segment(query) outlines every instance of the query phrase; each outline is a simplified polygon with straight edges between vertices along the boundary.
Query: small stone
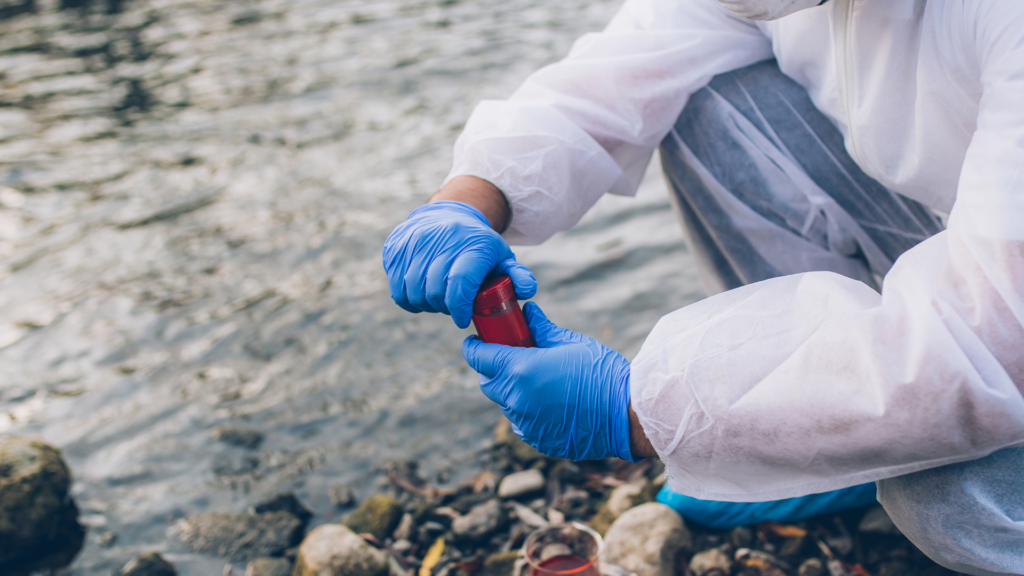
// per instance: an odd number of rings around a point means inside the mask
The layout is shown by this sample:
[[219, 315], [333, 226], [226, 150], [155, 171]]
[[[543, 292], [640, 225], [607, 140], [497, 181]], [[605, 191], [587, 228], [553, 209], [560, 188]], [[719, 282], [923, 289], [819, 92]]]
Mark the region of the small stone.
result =
[[253, 509], [255, 513], [278, 512], [287, 512], [292, 514], [301, 520], [304, 525], [313, 517], [313, 512], [306, 507], [295, 495], [293, 492], [285, 492], [276, 495], [271, 498], [256, 505]]
[[79, 523], [77, 506], [68, 495], [71, 478], [70, 472], [57, 449], [41, 441], [14, 436], [0, 439], [0, 560], [0, 571], [8, 570], [17, 561], [19, 571], [52, 570], [68, 565], [81, 548], [85, 538], [85, 531]]
[[245, 576], [289, 576], [292, 569], [292, 563], [288, 560], [284, 558], [258, 558], [249, 562], [246, 568]]
[[302, 521], [288, 512], [272, 512], [260, 514], [215, 512], [196, 515], [178, 521], [173, 529], [180, 541], [193, 551], [227, 558], [237, 561], [244, 561], [260, 557], [278, 556], [299, 542], [302, 536]]
[[636, 501], [643, 491], [643, 485], [630, 483], [615, 488], [611, 493], [608, 499], [590, 522], [591, 528], [603, 535], [614, 521], [624, 512], [635, 505], [641, 503]]
[[690, 570], [697, 576], [728, 576], [730, 572], [733, 562], [727, 553], [719, 548], [714, 548], [697, 553], [693, 556], [689, 563]]
[[262, 443], [264, 439], [263, 433], [258, 430], [254, 429], [234, 427], [221, 427], [213, 430], [211, 434], [214, 439], [233, 446], [254, 450], [258, 448]]
[[118, 538], [118, 534], [113, 531], [107, 531], [98, 535], [98, 542], [101, 547], [105, 548], [109, 548], [113, 546], [116, 542]]
[[396, 478], [417, 487], [425, 485], [426, 481], [418, 472], [419, 464], [416, 460], [394, 460], [385, 462], [376, 466], [374, 470], [383, 474], [389, 478]]
[[578, 465], [569, 460], [559, 460], [551, 469], [549, 476], [557, 479], [564, 483], [578, 483], [582, 478], [582, 472]]
[[822, 576], [825, 569], [820, 559], [815, 558], [807, 559], [799, 566], [798, 571], [799, 576]]
[[749, 547], [753, 542], [753, 531], [748, 527], [743, 526], [734, 528], [730, 531], [729, 540], [735, 548]]
[[383, 494], [375, 494], [362, 503], [346, 520], [345, 525], [358, 534], [363, 533], [370, 533], [380, 541], [390, 536], [402, 518], [403, 512], [401, 504], [395, 499]]
[[150, 552], [138, 555], [122, 568], [120, 572], [121, 576], [176, 576], [177, 572], [174, 566], [166, 560], [157, 552]]
[[326, 524], [313, 529], [305, 538], [299, 548], [292, 576], [388, 576], [388, 553], [370, 546], [359, 536], [347, 527], [335, 524]]
[[415, 523], [412, 514], [408, 513], [404, 513], [398, 525], [395, 529], [392, 535], [392, 538], [397, 541], [410, 539], [413, 533]]
[[531, 469], [520, 472], [513, 473], [503, 478], [499, 486], [498, 495], [501, 498], [513, 498], [533, 493], [544, 489], [545, 485], [545, 479], [543, 473], [535, 469]]
[[901, 533], [897, 526], [893, 522], [883, 507], [879, 505], [872, 508], [865, 514], [858, 526], [858, 530], [863, 533], [869, 533], [893, 535], [900, 535]]
[[329, 495], [331, 501], [337, 508], [345, 508], [354, 505], [356, 501], [354, 493], [348, 486], [342, 484], [338, 484], [331, 487]]
[[659, 503], [646, 503], [628, 510], [617, 519], [608, 530], [605, 539], [605, 550], [602, 557], [603, 561], [620, 566], [640, 576], [674, 576], [675, 555], [681, 550], [691, 548], [691, 536], [680, 515], [669, 507]]
[[505, 524], [506, 515], [498, 499], [492, 499], [471, 509], [467, 514], [452, 521], [451, 528], [454, 535], [462, 540], [479, 540], [489, 535]]
[[396, 552], [403, 555], [411, 550], [413, 546], [412, 542], [406, 539], [398, 539], [391, 545], [391, 549]]
[[501, 552], [490, 555], [485, 559], [483, 569], [481, 576], [512, 576], [516, 561], [521, 558], [519, 551], [512, 551], [508, 552]]
[[444, 525], [437, 522], [429, 521], [422, 523], [417, 532], [417, 540], [421, 546], [429, 546], [439, 537], [445, 533], [447, 529]]

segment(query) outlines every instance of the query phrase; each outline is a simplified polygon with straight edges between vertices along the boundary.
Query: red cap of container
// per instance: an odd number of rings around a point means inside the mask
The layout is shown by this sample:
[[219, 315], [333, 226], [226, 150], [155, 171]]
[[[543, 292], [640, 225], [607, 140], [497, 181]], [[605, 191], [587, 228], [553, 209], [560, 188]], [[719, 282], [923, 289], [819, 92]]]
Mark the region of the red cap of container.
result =
[[486, 314], [487, 311], [505, 302], [516, 298], [514, 286], [509, 276], [500, 276], [484, 282], [481, 287], [474, 301], [473, 310], [474, 314]]

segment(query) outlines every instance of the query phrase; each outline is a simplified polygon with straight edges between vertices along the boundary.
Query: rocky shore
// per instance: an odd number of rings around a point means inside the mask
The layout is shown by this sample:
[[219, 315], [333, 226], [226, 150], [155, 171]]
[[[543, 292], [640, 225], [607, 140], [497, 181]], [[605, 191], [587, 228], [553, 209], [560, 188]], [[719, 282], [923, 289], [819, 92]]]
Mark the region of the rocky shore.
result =
[[[476, 466], [470, 480], [455, 485], [431, 483], [421, 476], [416, 460], [391, 461], [378, 466], [378, 491], [357, 503], [345, 485], [332, 488], [337, 506], [351, 509], [341, 522], [306, 528], [314, 514], [293, 493], [281, 493], [242, 513], [207, 512], [179, 519], [168, 528], [168, 537], [194, 553], [224, 559], [226, 576], [245, 566], [245, 576], [525, 576], [529, 570], [520, 551], [527, 534], [540, 527], [567, 522], [585, 522], [605, 537], [601, 574], [613, 576], [934, 576], [954, 574], [932, 563], [900, 534], [879, 505], [785, 525], [772, 522], [725, 531], [710, 530], [688, 521], [654, 499], [664, 483], [663, 466], [655, 459], [633, 464], [613, 459], [578, 463], [545, 457], [510, 433], [506, 422], [499, 423], [493, 444], [466, 466]], [[57, 451], [41, 442], [11, 437], [0, 444], [0, 572], [19, 575], [42, 569], [60, 572], [82, 545], [84, 530], [76, 523], [77, 512], [67, 490], [71, 478]], [[122, 576], [174, 576], [176, 567], [158, 552], [148, 552], [133, 558], [121, 571]]]

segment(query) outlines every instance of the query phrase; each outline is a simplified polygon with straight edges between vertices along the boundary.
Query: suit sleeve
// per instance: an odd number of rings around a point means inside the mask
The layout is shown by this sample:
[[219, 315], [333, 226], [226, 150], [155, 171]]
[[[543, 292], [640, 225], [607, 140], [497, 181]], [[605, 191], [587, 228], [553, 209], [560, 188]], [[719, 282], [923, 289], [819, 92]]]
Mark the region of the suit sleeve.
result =
[[752, 24], [733, 16], [713, 0], [627, 0], [605, 31], [581, 36], [565, 59], [535, 72], [508, 100], [483, 101], [475, 109], [455, 145], [454, 165], [446, 181], [458, 175], [473, 175], [494, 183], [508, 198], [513, 216], [504, 237], [512, 244], [537, 244], [575, 224], [604, 192], [633, 195], [656, 145], [664, 138], [692, 93], [707, 84], [714, 75], [772, 57], [769, 40]]

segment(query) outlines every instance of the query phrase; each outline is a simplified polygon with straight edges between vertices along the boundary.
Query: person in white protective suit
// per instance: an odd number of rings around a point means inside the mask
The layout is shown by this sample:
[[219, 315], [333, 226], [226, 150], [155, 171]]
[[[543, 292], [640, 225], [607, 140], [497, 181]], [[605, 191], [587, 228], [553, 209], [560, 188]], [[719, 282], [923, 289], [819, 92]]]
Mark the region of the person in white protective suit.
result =
[[759, 502], [825, 492], [877, 481], [878, 498], [902, 532], [944, 567], [973, 574], [1024, 574], [1024, 0], [627, 0], [605, 31], [581, 37], [564, 60], [535, 72], [508, 100], [480, 102], [456, 144], [454, 165], [444, 187], [394, 231], [383, 251], [393, 298], [407, 310], [450, 313], [458, 326], [468, 326], [472, 297], [486, 274], [509, 273], [521, 298], [532, 296], [536, 283], [506, 244], [536, 244], [575, 224], [603, 193], [632, 195], [656, 146], [690, 246], [716, 295], [662, 317], [631, 364], [593, 339], [553, 326], [531, 302], [525, 310], [539, 349], [515, 349], [466, 339], [463, 354], [481, 376], [482, 391], [499, 404], [523, 439], [552, 455], [574, 458], [659, 456], [666, 465], [670, 489], [689, 497], [728, 502]]

